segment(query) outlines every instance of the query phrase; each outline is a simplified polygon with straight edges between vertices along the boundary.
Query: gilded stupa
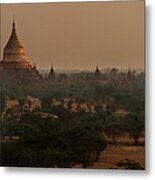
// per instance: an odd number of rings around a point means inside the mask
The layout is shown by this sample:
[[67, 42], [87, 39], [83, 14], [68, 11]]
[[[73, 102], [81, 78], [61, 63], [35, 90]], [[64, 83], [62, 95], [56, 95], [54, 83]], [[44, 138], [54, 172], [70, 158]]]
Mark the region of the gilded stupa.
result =
[[12, 27], [12, 32], [10, 37], [4, 49], [3, 54], [3, 58], [0, 62], [0, 71], [3, 72], [13, 71], [17, 72], [25, 72], [31, 76], [35, 77], [36, 79], [37, 75], [39, 78], [39, 73], [35, 67], [25, 58], [24, 48], [21, 43], [17, 35], [15, 24], [14, 20], [13, 22]]

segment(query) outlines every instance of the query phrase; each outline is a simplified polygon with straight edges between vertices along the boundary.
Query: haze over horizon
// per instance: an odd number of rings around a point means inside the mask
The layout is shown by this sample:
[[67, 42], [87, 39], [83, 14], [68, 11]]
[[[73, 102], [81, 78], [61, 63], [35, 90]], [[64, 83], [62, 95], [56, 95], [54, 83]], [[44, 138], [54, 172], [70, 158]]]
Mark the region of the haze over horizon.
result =
[[115, 67], [121, 69], [127, 69], [128, 67], [140, 69], [144, 69], [144, 1], [130, 1], [120, 2], [116, 2], [93, 2], [71, 3], [49, 3], [17, 4], [5, 4], [1, 5], [1, 61], [3, 54], [3, 50], [11, 33], [12, 27], [13, 15], [15, 16], [15, 20], [17, 33], [22, 44], [24, 46], [26, 58], [32, 63], [36, 63], [39, 69], [49, 69], [52, 62], [57, 70], [94, 70], [97, 64], [101, 70], [110, 67]]

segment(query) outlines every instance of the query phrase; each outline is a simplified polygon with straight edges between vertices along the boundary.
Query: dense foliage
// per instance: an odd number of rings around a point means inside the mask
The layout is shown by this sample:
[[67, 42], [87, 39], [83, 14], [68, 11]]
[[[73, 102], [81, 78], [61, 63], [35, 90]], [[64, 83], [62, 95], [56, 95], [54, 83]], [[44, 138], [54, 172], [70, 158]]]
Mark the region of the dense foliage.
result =
[[[109, 143], [116, 144], [119, 138], [124, 134], [128, 134], [133, 140], [133, 144], [138, 145], [140, 136], [144, 136], [144, 73], [137, 74], [134, 72], [129, 75], [125, 73], [116, 71], [110, 71], [104, 75], [105, 79], [100, 78], [98, 79], [89, 77], [84, 73], [69, 76], [65, 75], [61, 75], [54, 79], [50, 79], [46, 78], [36, 82], [19, 82], [10, 80], [1, 82], [1, 138], [1, 162], [2, 166], [16, 166], [47, 167], [73, 167], [80, 163], [84, 169], [90, 167], [93, 163], [99, 159], [100, 155], [106, 148]], [[7, 108], [7, 99], [13, 99], [18, 101], [18, 106], [11, 108]], [[40, 103], [40, 107], [32, 108], [32, 103], [28, 96], [38, 99]], [[25, 103], [27, 107], [25, 110]]]

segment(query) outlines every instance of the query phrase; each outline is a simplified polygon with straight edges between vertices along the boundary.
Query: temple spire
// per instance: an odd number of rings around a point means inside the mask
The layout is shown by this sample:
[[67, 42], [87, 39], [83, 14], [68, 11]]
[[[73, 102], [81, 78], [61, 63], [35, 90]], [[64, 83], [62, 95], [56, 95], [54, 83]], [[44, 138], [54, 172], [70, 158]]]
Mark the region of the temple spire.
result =
[[55, 79], [55, 73], [53, 65], [53, 64], [52, 62], [51, 67], [48, 77], [53, 79], [54, 77]]
[[[12, 31], [10, 36], [4, 48], [2, 61], [1, 59], [0, 64], [0, 71], [7, 73], [9, 69], [9, 73], [11, 70], [11, 74], [8, 75], [11, 75], [13, 71], [15, 75], [13, 77], [14, 80], [14, 77], [25, 79], [26, 78], [27, 80], [40, 79], [40, 76], [35, 63], [33, 67], [32, 65], [25, 57], [24, 52], [24, 48], [21, 43], [17, 35], [16, 29], [15, 28], [15, 24], [14, 17], [13, 15], [12, 27]], [[16, 74], [17, 72], [19, 73], [16, 77]], [[18, 71], [16, 70], [20, 70]]]
[[98, 66], [96, 66], [95, 75], [96, 78], [99, 78], [101, 74], [100, 70], [99, 70]]
[[50, 73], [54, 74], [52, 73], [54, 73], [53, 62], [51, 65]]
[[6, 61], [18, 61], [20, 60], [21, 62], [21, 59], [25, 59], [24, 54], [24, 49], [17, 35], [15, 27], [15, 22], [13, 17], [12, 30], [12, 32], [6, 45], [4, 49], [3, 56], [3, 60]]
[[15, 31], [15, 23], [14, 16], [13, 14], [13, 19], [12, 30]]
[[132, 75], [131, 74], [131, 71], [129, 66], [128, 71], [128, 76]]
[[96, 67], [95, 74], [100, 74], [100, 71], [97, 65]]

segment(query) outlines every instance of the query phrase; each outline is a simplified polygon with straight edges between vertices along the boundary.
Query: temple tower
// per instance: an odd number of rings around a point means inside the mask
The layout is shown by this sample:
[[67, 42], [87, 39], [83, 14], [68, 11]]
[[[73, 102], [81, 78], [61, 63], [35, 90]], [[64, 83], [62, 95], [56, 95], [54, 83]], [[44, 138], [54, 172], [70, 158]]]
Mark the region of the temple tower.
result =
[[101, 74], [101, 73], [97, 65], [96, 68], [96, 69], [94, 74], [96, 78], [100, 78]]
[[55, 79], [55, 73], [54, 68], [52, 63], [50, 71], [48, 75], [48, 78], [53, 79]]
[[24, 48], [21, 43], [18, 37], [16, 30], [15, 22], [13, 20], [12, 28], [12, 32], [6, 45], [4, 48], [3, 54], [3, 58], [0, 62], [0, 72], [4, 72], [13, 71], [18, 72], [16, 71], [23, 73], [21, 72], [25, 72], [31, 77], [35, 77], [36, 79], [38, 75], [38, 71], [34, 70], [34, 68], [30, 62], [25, 58]]

